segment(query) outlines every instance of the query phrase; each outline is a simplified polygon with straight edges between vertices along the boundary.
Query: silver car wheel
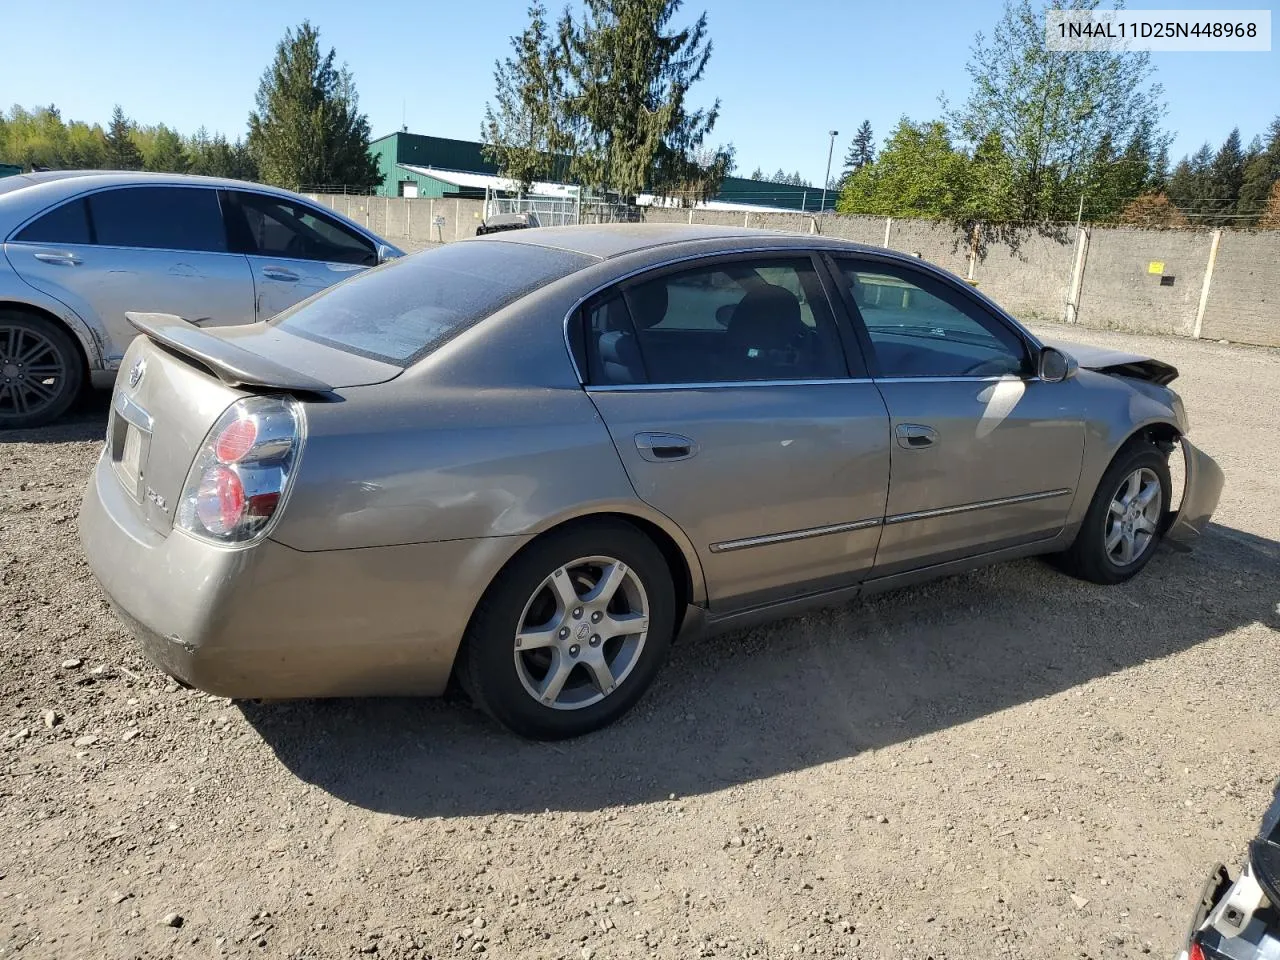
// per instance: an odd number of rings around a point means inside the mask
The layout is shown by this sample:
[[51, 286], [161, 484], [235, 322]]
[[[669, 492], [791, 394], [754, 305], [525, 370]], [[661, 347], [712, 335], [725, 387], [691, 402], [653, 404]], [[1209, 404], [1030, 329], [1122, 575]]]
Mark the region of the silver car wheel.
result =
[[1163, 504], [1163, 494], [1160, 480], [1152, 468], [1142, 467], [1132, 472], [1123, 480], [1114, 494], [1104, 521], [1104, 544], [1109, 559], [1118, 566], [1128, 566], [1144, 556], [1154, 542], [1158, 532]]
[[649, 599], [640, 578], [620, 560], [603, 556], [580, 558], [553, 571], [536, 589], [522, 611], [514, 641], [514, 656], [517, 673], [526, 692], [542, 705], [561, 710], [581, 709], [599, 702], [620, 686], [636, 666], [649, 632]]
[[23, 416], [38, 414], [59, 400], [67, 374], [64, 361], [56, 345], [38, 332], [26, 326], [0, 324], [0, 414]]

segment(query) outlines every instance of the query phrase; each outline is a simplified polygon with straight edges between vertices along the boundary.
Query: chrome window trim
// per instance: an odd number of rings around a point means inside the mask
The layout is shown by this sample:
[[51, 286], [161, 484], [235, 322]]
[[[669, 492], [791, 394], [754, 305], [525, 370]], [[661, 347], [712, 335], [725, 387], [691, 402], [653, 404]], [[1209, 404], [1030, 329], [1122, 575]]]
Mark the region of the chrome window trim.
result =
[[[580, 385], [593, 390], [687, 387], [691, 385], [588, 385], [575, 357], [569, 331], [574, 316], [589, 299], [612, 287], [642, 274], [697, 260], [710, 260], [741, 255], [762, 254], [821, 256], [852, 256], [899, 263], [932, 275], [964, 295], [971, 296], [1008, 325], [1028, 343], [1029, 353], [1044, 349], [1041, 341], [1015, 318], [986, 295], [932, 263], [895, 251], [884, 249], [865, 249], [852, 243], [849, 248], [829, 240], [825, 243], [806, 245], [751, 246], [728, 251], [699, 252], [661, 260], [616, 276], [598, 285], [576, 300], [566, 313], [562, 325], [563, 341], [576, 377]], [[837, 381], [798, 381], [807, 383], [822, 382], [983, 382], [1002, 378], [936, 377], [882, 378], [850, 378]], [[1041, 378], [1034, 376], [1019, 378], [1025, 382], [1037, 382]], [[727, 384], [713, 383], [705, 386], [719, 386]], [[832, 297], [823, 285], [829, 301]], [[766, 383], [770, 381], [751, 381], [755, 383]], [[743, 385], [732, 381], [730, 385]]]
[[883, 522], [887, 525], [965, 513], [1002, 506], [1054, 498], [1069, 495], [1073, 492], [1067, 487], [1058, 489], [970, 503], [954, 506], [887, 516]]
[[586, 385], [584, 389], [589, 393], [600, 392], [628, 392], [705, 389], [719, 389], [747, 387], [819, 385], [870, 384], [875, 382], [868, 378], [822, 378], [818, 379], [792, 379], [694, 382], [679, 383]]
[[835, 534], [848, 532], [880, 526], [883, 522], [881, 518], [871, 518], [862, 520], [752, 537], [710, 544], [710, 552], [717, 554], [760, 546], [791, 542]]
[[1016, 382], [1027, 383], [1040, 382], [1040, 378], [1036, 376], [1017, 376], [1005, 375], [1003, 376], [935, 376], [889, 377], [882, 377], [874, 378], [873, 382], [880, 384], [903, 383], [983, 383]]

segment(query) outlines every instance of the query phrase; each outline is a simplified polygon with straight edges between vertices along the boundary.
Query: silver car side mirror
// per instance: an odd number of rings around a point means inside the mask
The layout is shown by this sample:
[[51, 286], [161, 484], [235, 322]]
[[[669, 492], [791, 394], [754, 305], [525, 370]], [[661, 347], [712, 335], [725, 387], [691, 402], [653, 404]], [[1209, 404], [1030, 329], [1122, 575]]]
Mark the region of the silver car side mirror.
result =
[[1055, 383], [1064, 381], [1074, 376], [1078, 369], [1077, 361], [1068, 355], [1053, 347], [1045, 347], [1040, 353], [1038, 365], [1038, 374], [1040, 379], [1046, 382]]
[[385, 263], [391, 260], [396, 259], [402, 256], [401, 252], [395, 248], [387, 244], [379, 244], [376, 251], [379, 264]]

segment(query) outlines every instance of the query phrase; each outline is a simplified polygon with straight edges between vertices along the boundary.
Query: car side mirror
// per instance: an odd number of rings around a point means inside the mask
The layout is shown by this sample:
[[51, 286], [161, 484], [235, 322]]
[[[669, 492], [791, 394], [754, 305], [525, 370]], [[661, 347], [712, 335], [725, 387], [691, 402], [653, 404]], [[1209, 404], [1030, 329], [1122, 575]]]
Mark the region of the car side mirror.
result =
[[401, 251], [385, 243], [377, 246], [377, 258], [379, 264], [385, 263], [391, 260], [396, 259], [402, 256]]
[[1078, 369], [1077, 361], [1072, 357], [1053, 347], [1044, 347], [1039, 355], [1038, 368], [1038, 375], [1041, 380], [1052, 383], [1062, 382], [1074, 376]]

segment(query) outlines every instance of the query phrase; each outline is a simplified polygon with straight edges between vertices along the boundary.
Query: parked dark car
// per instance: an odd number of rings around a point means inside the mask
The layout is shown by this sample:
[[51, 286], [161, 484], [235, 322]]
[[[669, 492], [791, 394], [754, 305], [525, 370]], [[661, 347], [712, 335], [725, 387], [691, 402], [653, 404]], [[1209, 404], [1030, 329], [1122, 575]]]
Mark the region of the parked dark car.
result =
[[1226, 867], [1219, 864], [1204, 886], [1201, 899], [1194, 914], [1181, 960], [1275, 960], [1280, 957], [1280, 783], [1277, 783], [1275, 798], [1263, 818], [1257, 837], [1249, 845], [1246, 861], [1238, 878], [1233, 882]]

